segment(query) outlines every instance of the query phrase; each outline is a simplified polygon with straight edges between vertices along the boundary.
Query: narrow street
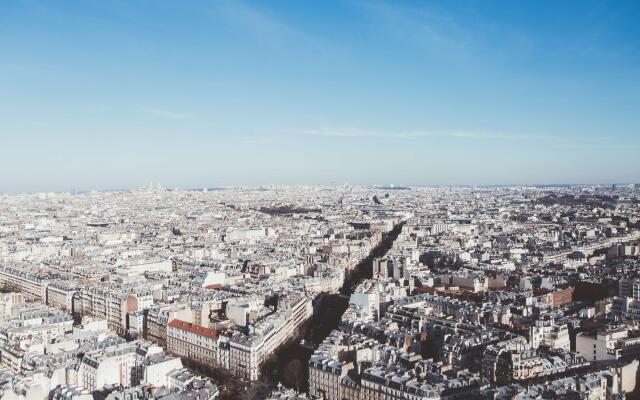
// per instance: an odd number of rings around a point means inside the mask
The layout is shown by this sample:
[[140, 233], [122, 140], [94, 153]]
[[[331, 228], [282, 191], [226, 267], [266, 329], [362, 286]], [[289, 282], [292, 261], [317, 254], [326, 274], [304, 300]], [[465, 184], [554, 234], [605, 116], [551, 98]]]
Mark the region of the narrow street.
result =
[[[313, 315], [302, 328], [299, 335], [288, 344], [278, 349], [272, 362], [266, 363], [263, 369], [263, 377], [273, 385], [280, 383], [303, 392], [308, 392], [308, 370], [307, 365], [313, 351], [310, 347], [316, 348], [329, 334], [333, 329], [337, 329], [342, 316], [349, 304], [349, 297], [357, 285], [364, 279], [372, 277], [373, 258], [384, 256], [391, 247], [401, 231], [404, 222], [400, 222], [389, 232], [384, 236], [382, 240], [371, 252], [368, 257], [363, 260], [346, 276], [344, 284], [339, 293], [335, 294], [322, 294], [317, 297]], [[303, 338], [306, 343], [301, 345]]]

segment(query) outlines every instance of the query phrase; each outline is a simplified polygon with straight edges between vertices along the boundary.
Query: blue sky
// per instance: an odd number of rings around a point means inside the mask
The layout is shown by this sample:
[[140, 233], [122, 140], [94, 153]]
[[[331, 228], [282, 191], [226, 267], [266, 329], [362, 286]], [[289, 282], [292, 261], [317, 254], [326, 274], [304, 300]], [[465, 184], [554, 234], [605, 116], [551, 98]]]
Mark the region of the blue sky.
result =
[[511, 1], [301, 1], [59, 1], [11, 1], [0, 5], [0, 191], [81, 190], [139, 187], [153, 179], [171, 187], [279, 184], [470, 184], [640, 182], [640, 2], [564, 1], [515, 2]]

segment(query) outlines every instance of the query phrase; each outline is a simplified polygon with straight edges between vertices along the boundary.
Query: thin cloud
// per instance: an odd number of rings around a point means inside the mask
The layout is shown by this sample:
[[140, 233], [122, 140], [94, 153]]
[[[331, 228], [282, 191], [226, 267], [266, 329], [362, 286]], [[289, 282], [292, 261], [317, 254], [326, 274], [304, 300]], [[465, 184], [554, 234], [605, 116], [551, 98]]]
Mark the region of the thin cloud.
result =
[[240, 144], [252, 145], [256, 145], [265, 144], [273, 142], [273, 139], [269, 138], [244, 138], [239, 140]]
[[139, 107], [141, 110], [156, 116], [169, 119], [186, 119], [193, 118], [194, 114], [191, 113], [177, 112], [160, 109], [152, 107]]
[[354, 4], [364, 11], [375, 28], [404, 40], [420, 46], [463, 53], [471, 40], [471, 36], [456, 20], [453, 16], [424, 7], [413, 7], [381, 1], [361, 1]]
[[240, 1], [222, 1], [216, 4], [216, 10], [233, 22], [239, 24], [244, 28], [249, 30], [261, 38], [266, 38], [283, 37], [292, 33], [293, 29], [273, 16], [255, 7], [251, 6], [244, 2]]
[[302, 136], [310, 136], [341, 139], [379, 139], [403, 141], [409, 141], [430, 138], [449, 138], [453, 140], [470, 141], [523, 142], [536, 142], [566, 148], [593, 148], [606, 147], [609, 140], [606, 136], [583, 136], [579, 137], [573, 136], [545, 134], [489, 132], [485, 131], [461, 130], [440, 131], [418, 130], [395, 132], [347, 127], [345, 128], [334, 127], [330, 128], [299, 130], [283, 130], [279, 129], [262, 132], [263, 136], [251, 136], [239, 139], [238, 143], [251, 145], [271, 143], [277, 140], [287, 140]]
[[483, 132], [463, 131], [459, 131], [455, 132], [448, 132], [443, 135], [455, 138], [470, 139], [493, 140], [520, 140], [543, 139], [555, 139], [554, 137], [546, 135], [517, 134], [489, 133]]
[[258, 7], [243, 1], [219, 1], [214, 4], [214, 11], [225, 20], [238, 27], [244, 32], [248, 32], [259, 42], [276, 49], [290, 52], [294, 50], [302, 54], [322, 55], [328, 58], [341, 54], [332, 43], [319, 36], [311, 34], [305, 26], [296, 25], [295, 21], [287, 20], [281, 15], [277, 15], [265, 7]]
[[478, 131], [424, 131], [388, 132], [350, 128], [331, 128], [314, 130], [298, 131], [297, 134], [341, 138], [371, 138], [393, 140], [415, 140], [423, 138], [449, 138], [457, 140], [474, 141], [518, 142], [542, 143], [555, 148], [574, 149], [592, 149], [605, 148], [609, 149], [622, 148], [634, 148], [635, 144], [627, 145], [612, 145], [606, 136], [583, 136], [581, 137], [545, 134], [515, 133], [509, 133]]
[[316, 136], [342, 137], [363, 138], [409, 139], [431, 137], [446, 137], [462, 139], [493, 140], [507, 140], [511, 141], [537, 139], [553, 139], [553, 137], [544, 135], [511, 134], [493, 133], [470, 131], [418, 131], [396, 132], [389, 132], [373, 131], [350, 128], [344, 129], [327, 129], [302, 131], [301, 134]]
[[383, 137], [384, 135], [378, 132], [369, 131], [365, 131], [357, 129], [349, 128], [344, 129], [332, 129], [310, 130], [306, 130], [301, 132], [302, 134], [314, 136], [323, 136], [346, 137]]

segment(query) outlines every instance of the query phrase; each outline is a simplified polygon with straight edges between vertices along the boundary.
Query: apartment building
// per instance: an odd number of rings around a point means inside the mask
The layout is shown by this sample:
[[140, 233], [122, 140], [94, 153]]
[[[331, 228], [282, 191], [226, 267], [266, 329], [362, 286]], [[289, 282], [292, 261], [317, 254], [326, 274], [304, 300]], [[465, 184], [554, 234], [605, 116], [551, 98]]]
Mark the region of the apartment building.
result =
[[125, 343], [97, 350], [85, 354], [77, 370], [78, 382], [78, 386], [89, 391], [94, 391], [108, 385], [119, 385], [123, 387], [129, 387], [137, 384], [140, 379], [140, 370], [142, 363], [142, 357], [136, 353], [137, 347], [135, 343]]
[[334, 359], [318, 354], [312, 356], [308, 364], [309, 372], [309, 393], [312, 398], [319, 398], [327, 400], [340, 400], [345, 398], [344, 391], [341, 383], [343, 379], [353, 367], [353, 363], [344, 363]]
[[175, 319], [190, 323], [192, 322], [192, 311], [188, 304], [175, 304], [150, 307], [146, 317], [147, 327], [146, 338], [162, 346], [167, 346], [167, 328], [169, 323]]
[[188, 322], [177, 319], [173, 319], [167, 326], [167, 351], [174, 354], [193, 360], [201, 364], [228, 367], [224, 362], [228, 359], [224, 353], [228, 350], [219, 348], [218, 344], [219, 334], [216, 330], [199, 326]]
[[14, 292], [10, 292], [8, 293], [4, 293], [0, 294], [0, 318], [3, 318], [11, 316], [13, 308], [17, 305], [24, 304], [24, 297], [22, 293]]
[[75, 284], [66, 282], [51, 282], [46, 289], [46, 304], [66, 312], [71, 312], [73, 308], [73, 299], [75, 294], [79, 292]]
[[80, 308], [73, 311], [78, 312], [82, 315], [87, 315], [99, 319], [106, 319], [109, 328], [120, 334], [127, 332], [127, 314], [147, 308], [152, 304], [153, 300], [151, 292], [143, 289], [136, 292], [125, 293], [114, 288], [94, 287], [81, 289]]
[[46, 299], [46, 289], [50, 280], [50, 276], [37, 273], [32, 273], [23, 269], [10, 267], [0, 267], [0, 287], [13, 291], [21, 292], [27, 300], [40, 301]]
[[313, 313], [311, 298], [302, 295], [290, 300], [283, 308], [250, 328], [250, 336], [239, 333], [234, 334], [229, 341], [229, 368], [233, 374], [253, 380], [258, 379], [261, 365], [272, 355], [275, 350], [293, 337], [298, 329]]
[[618, 327], [589, 332], [582, 332], [576, 335], [576, 351], [590, 361], [596, 361], [617, 360], [623, 358], [628, 358], [637, 356], [640, 352], [640, 336], [637, 331], [630, 331], [626, 326]]

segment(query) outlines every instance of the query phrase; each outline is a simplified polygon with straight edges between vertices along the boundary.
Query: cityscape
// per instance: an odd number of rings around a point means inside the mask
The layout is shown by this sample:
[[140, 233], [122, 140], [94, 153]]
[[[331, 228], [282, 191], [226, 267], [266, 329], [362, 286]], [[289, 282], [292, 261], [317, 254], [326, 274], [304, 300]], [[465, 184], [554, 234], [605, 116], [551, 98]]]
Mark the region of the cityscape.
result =
[[640, 400], [640, 16], [639, 1], [369, 0], [17, 0], [0, 2], [0, 400]]
[[347, 399], [536, 399], [540, 398], [617, 399], [636, 392], [640, 349], [640, 189], [638, 185], [540, 187], [400, 187], [314, 186], [169, 190], [153, 183], [142, 189], [108, 192], [1, 195], [0, 296], [0, 381], [3, 399]]

